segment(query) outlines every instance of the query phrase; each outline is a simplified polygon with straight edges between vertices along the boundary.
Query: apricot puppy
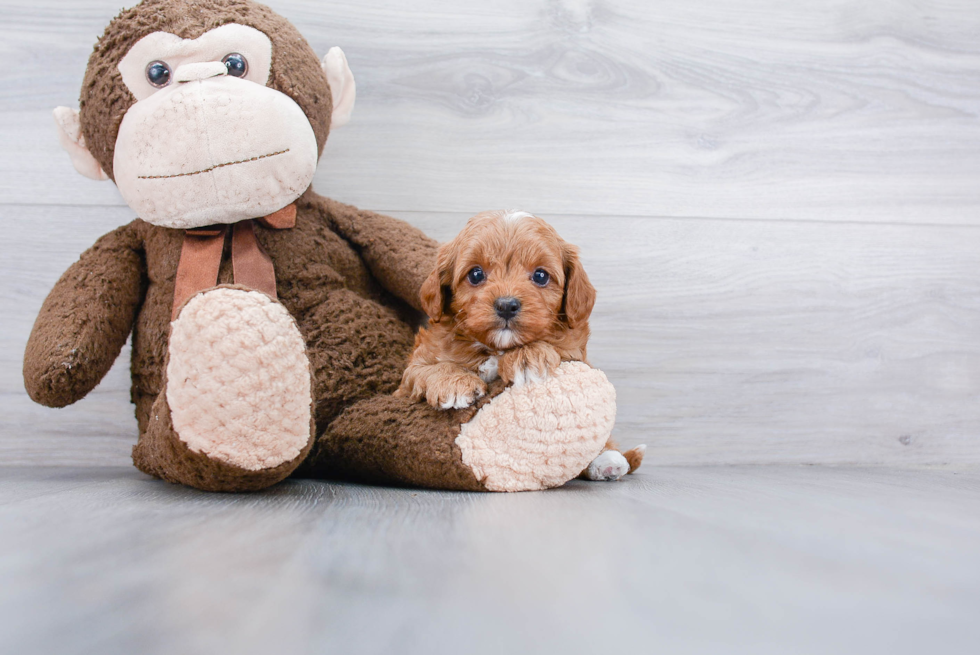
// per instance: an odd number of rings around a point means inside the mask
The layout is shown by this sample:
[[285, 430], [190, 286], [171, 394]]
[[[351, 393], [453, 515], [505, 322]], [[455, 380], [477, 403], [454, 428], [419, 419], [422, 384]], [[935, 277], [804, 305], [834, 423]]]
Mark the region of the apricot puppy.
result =
[[[438, 409], [464, 409], [487, 393], [487, 385], [498, 377], [515, 386], [545, 380], [564, 361], [586, 361], [586, 346], [590, 334], [588, 322], [597, 293], [580, 263], [578, 248], [564, 241], [548, 223], [524, 211], [495, 211], [476, 214], [453, 240], [440, 247], [436, 268], [421, 287], [421, 303], [430, 320], [416, 337], [414, 351], [395, 395], [425, 401]], [[645, 445], [620, 454], [611, 439], [602, 453], [580, 476], [594, 480], [613, 480], [636, 469], [642, 461]]]
[[435, 407], [446, 409], [467, 407], [487, 392], [487, 384], [499, 376], [505, 383], [519, 385], [547, 378], [563, 361], [585, 361], [589, 334], [588, 319], [595, 301], [595, 290], [581, 265], [576, 247], [565, 242], [548, 223], [526, 212], [484, 212], [472, 218], [456, 238], [440, 247], [436, 269], [421, 287], [421, 302], [430, 319], [428, 328], [421, 330], [397, 395], [425, 400]]

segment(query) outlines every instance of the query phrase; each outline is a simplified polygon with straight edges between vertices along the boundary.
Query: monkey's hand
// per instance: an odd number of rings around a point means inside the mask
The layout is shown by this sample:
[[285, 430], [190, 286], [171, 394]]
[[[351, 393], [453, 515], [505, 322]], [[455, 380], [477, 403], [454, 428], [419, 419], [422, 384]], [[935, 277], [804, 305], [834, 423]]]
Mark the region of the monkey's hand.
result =
[[561, 362], [561, 357], [558, 351], [550, 344], [538, 341], [505, 352], [499, 359], [498, 370], [501, 379], [507, 384], [512, 384], [516, 386], [543, 381], [556, 371]]
[[23, 374], [28, 395], [38, 403], [53, 407], [61, 407], [76, 402], [97, 385], [116, 359], [131, 330], [143, 298], [145, 271], [141, 241], [132, 223], [103, 236], [63, 274], [45, 300], [36, 320], [25, 351]]

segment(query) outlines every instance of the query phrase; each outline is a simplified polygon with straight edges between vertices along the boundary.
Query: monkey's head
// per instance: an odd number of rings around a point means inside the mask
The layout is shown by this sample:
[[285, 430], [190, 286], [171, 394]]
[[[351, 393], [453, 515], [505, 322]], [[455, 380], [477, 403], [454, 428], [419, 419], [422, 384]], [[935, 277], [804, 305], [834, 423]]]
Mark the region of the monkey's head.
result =
[[112, 20], [90, 56], [80, 99], [80, 112], [62, 106], [54, 111], [63, 143], [78, 171], [96, 179], [112, 179], [131, 208], [149, 223], [174, 228], [188, 228], [253, 218], [273, 213], [297, 199], [309, 186], [330, 129], [347, 122], [355, 99], [354, 80], [341, 49], [333, 47], [321, 61], [293, 25], [266, 7], [247, 0], [145, 0]]

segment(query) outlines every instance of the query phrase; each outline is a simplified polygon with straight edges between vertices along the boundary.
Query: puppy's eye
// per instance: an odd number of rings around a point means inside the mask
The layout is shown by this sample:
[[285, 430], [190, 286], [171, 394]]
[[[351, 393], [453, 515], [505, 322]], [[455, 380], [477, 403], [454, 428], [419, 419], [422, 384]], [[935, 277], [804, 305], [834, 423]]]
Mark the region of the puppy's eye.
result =
[[467, 275], [467, 278], [470, 283], [475, 286], [481, 284], [485, 279], [485, 273], [481, 267], [478, 266], [471, 269]]
[[550, 275], [543, 268], [537, 268], [533, 273], [531, 277], [533, 283], [538, 286], [543, 287], [547, 285], [550, 279]]
[[228, 76], [239, 77], [243, 77], [247, 74], [248, 66], [247, 60], [240, 54], [236, 53], [232, 53], [225, 56], [222, 61], [226, 65]]
[[171, 80], [171, 69], [164, 61], [154, 61], [147, 65], [145, 73], [148, 81], [151, 85], [157, 88], [161, 88], [167, 86]]

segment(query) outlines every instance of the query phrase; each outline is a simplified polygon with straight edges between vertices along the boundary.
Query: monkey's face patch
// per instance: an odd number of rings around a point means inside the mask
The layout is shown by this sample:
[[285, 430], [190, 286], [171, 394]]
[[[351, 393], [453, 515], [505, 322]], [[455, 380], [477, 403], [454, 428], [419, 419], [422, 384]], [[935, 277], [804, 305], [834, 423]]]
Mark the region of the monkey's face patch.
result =
[[185, 229], [217, 223], [230, 223], [273, 213], [297, 199], [311, 184], [318, 158], [317, 141], [308, 118], [293, 99], [266, 85], [270, 74], [272, 43], [263, 32], [243, 25], [229, 24], [210, 31], [195, 39], [183, 39], [165, 32], [154, 32], [136, 43], [118, 65], [123, 81], [137, 100], [120, 123], [113, 160], [115, 181], [125, 201], [147, 222], [167, 227]]

